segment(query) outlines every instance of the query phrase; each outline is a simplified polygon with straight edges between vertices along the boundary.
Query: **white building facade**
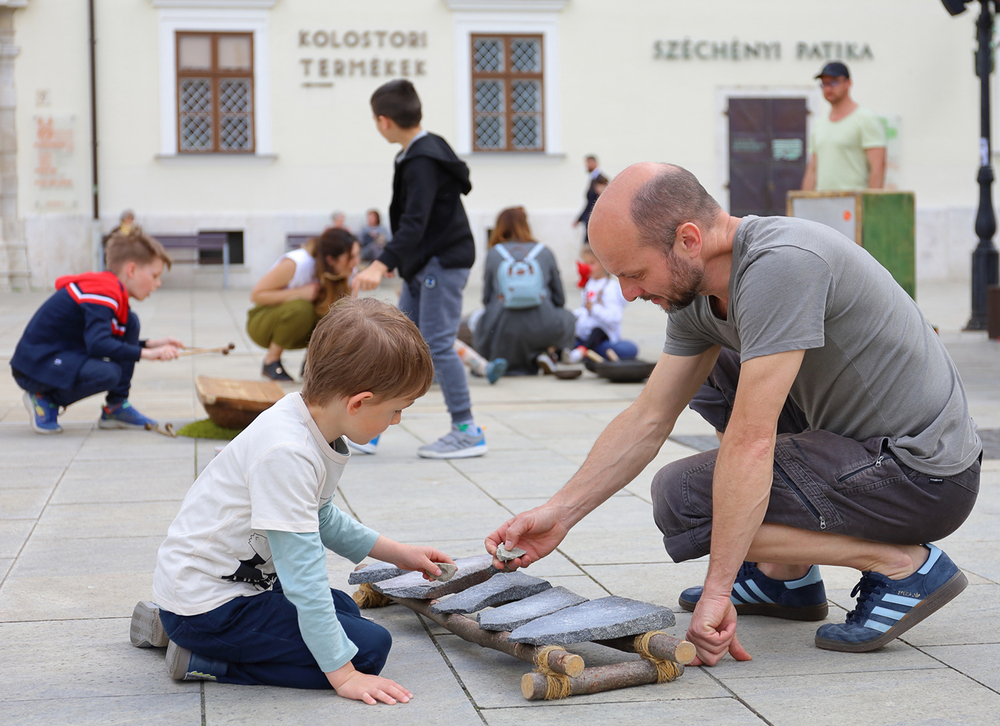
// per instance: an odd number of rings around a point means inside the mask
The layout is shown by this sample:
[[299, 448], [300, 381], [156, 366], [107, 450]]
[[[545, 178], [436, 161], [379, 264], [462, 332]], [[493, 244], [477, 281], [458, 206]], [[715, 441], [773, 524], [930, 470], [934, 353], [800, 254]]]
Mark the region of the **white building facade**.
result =
[[[473, 191], [464, 201], [481, 251], [496, 214], [507, 206], [523, 205], [538, 239], [552, 246], [566, 275], [570, 273], [583, 230], [571, 226], [584, 204], [584, 155], [595, 154], [609, 177], [638, 160], [670, 161], [685, 166], [733, 213], [783, 213], [785, 189], [796, 187], [805, 163], [805, 141], [812, 118], [829, 110], [813, 77], [828, 60], [844, 60], [852, 70], [854, 99], [887, 118], [891, 185], [917, 194], [917, 279], [969, 275], [979, 160], [979, 90], [973, 67], [975, 11], [951, 19], [937, 0], [844, 0], [836, 5], [787, 0], [367, 0], [0, 0], [0, 286], [45, 288], [59, 275], [94, 268], [99, 241], [127, 207], [152, 235], [228, 231], [234, 286], [251, 286], [286, 249], [287, 234], [320, 232], [336, 209], [344, 211], [351, 228], [361, 227], [366, 209], [388, 210], [394, 153], [375, 130], [368, 101], [373, 89], [390, 78], [410, 77], [424, 101], [424, 127], [446, 138], [471, 168]], [[207, 259], [182, 273], [189, 284], [219, 285], [219, 267]], [[96, 88], [93, 94], [89, 64], [94, 49]], [[88, 4], [93, 6], [93, 47], [90, 40]]]

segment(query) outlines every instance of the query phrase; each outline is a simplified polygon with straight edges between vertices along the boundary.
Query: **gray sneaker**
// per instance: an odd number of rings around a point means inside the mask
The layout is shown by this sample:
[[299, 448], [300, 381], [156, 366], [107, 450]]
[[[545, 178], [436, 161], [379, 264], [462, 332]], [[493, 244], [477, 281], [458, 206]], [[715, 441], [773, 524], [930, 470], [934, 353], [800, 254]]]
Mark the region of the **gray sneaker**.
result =
[[485, 455], [488, 451], [483, 432], [480, 427], [472, 425], [465, 425], [461, 428], [453, 428], [450, 432], [433, 443], [420, 447], [417, 452], [421, 458], [441, 459], [470, 458]]
[[141, 601], [135, 606], [132, 616], [130, 626], [130, 641], [133, 646], [142, 648], [157, 647], [166, 647], [169, 641], [160, 621], [158, 608], [155, 603], [148, 601]]

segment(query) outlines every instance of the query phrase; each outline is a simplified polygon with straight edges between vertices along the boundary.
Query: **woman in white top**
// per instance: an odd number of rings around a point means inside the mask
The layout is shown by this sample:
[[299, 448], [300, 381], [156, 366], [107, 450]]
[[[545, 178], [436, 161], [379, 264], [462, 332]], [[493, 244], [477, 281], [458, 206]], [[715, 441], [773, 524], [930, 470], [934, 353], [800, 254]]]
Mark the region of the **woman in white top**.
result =
[[350, 292], [349, 278], [359, 261], [360, 245], [351, 233], [341, 228], [329, 228], [318, 237], [310, 239], [304, 246], [283, 255], [252, 289], [250, 299], [256, 305], [248, 313], [247, 331], [253, 341], [267, 350], [261, 375], [272, 380], [288, 382], [293, 380], [280, 362], [283, 350], [305, 348], [316, 325], [333, 303]]

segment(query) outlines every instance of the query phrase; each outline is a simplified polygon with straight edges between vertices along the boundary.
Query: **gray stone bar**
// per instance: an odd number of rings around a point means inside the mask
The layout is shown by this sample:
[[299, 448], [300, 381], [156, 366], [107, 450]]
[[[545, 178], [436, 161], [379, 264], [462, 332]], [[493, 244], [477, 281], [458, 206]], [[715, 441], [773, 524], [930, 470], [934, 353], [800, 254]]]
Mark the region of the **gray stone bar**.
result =
[[543, 645], [583, 642], [640, 634], [673, 626], [676, 618], [669, 608], [615, 596], [610, 596], [565, 609], [529, 622], [511, 633], [510, 640], [516, 642]]
[[478, 611], [490, 606], [520, 600], [551, 588], [549, 582], [518, 572], [500, 573], [484, 582], [469, 588], [431, 606], [432, 612], [465, 614]]
[[560, 586], [551, 588], [526, 598], [480, 613], [478, 620], [482, 629], [493, 631], [511, 631], [533, 620], [553, 613], [563, 609], [584, 603], [587, 599]]

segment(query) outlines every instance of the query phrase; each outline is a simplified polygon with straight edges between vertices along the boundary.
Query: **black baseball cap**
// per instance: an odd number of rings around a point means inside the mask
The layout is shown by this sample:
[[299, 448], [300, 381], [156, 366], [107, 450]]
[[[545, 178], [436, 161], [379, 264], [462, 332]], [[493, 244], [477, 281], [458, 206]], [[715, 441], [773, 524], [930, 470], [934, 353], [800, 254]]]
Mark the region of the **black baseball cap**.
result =
[[834, 61], [825, 65], [820, 72], [815, 77], [817, 80], [823, 76], [838, 77], [845, 77], [850, 79], [850, 75], [848, 67], [843, 63], [839, 61]]

